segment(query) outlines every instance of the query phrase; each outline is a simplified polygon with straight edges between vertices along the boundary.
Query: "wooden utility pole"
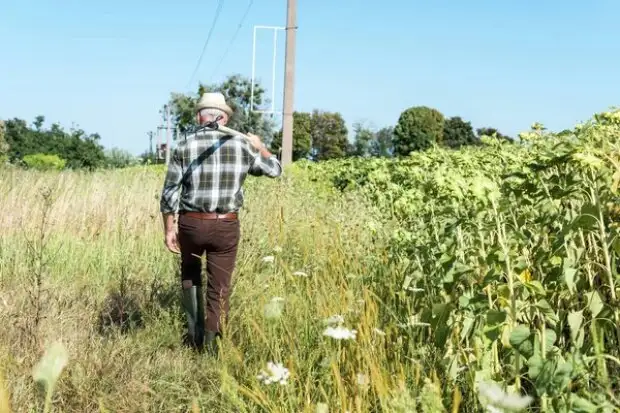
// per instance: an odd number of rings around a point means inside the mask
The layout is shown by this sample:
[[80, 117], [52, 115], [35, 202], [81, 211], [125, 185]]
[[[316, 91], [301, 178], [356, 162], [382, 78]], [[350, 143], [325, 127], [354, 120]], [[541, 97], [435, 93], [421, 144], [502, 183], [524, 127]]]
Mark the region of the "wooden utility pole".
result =
[[292, 162], [293, 130], [294, 84], [295, 58], [296, 23], [297, 5], [297, 0], [287, 0], [287, 14], [286, 35], [285, 58], [285, 68], [283, 114], [282, 154], [281, 160], [282, 166], [286, 166]]

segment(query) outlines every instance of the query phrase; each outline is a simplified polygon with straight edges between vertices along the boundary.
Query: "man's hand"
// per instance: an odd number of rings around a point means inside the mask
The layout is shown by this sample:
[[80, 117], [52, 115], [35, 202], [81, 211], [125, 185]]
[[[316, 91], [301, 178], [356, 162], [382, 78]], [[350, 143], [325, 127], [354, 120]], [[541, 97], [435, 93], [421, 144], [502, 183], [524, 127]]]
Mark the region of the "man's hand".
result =
[[259, 151], [262, 156], [267, 158], [271, 156], [272, 155], [270, 151], [266, 148], [261, 139], [259, 136], [249, 133], [247, 135], [250, 139], [250, 143]]
[[250, 142], [258, 151], [262, 150], [264, 146], [262, 141], [260, 137], [256, 135], [249, 133], [246, 135], [250, 138]]
[[170, 230], [166, 232], [165, 239], [165, 244], [169, 251], [173, 253], [178, 254], [180, 253], [180, 249], [179, 245], [176, 231], [172, 230]]

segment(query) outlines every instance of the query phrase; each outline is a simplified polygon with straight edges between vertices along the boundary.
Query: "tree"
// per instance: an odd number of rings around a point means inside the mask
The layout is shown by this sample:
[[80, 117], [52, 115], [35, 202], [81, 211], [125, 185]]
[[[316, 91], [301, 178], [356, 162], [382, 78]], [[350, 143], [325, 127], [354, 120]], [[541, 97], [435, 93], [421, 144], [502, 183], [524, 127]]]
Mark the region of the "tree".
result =
[[312, 114], [311, 121], [312, 155], [315, 160], [324, 160], [345, 157], [347, 153], [348, 141], [348, 132], [345, 121], [340, 113], [321, 111], [315, 109]]
[[394, 127], [384, 127], [375, 133], [374, 139], [371, 141], [370, 148], [370, 152], [372, 156], [377, 157], [389, 157], [393, 156], [394, 149], [393, 146]]
[[[222, 83], [209, 86], [200, 84], [195, 95], [188, 95], [172, 92], [170, 101], [173, 125], [179, 127], [180, 132], [185, 132], [196, 126], [196, 104], [205, 91], [220, 92], [224, 95], [228, 104], [234, 111], [227, 125], [231, 128], [243, 133], [253, 133], [261, 136], [267, 144], [272, 140], [274, 132], [274, 121], [260, 112], [250, 111], [252, 96], [252, 81], [236, 73], [230, 76]], [[263, 98], [265, 91], [258, 83], [254, 83], [254, 91], [253, 106], [256, 111], [263, 103]]]
[[106, 165], [111, 168], [122, 168], [134, 165], [137, 163], [137, 158], [127, 151], [123, 149], [118, 148], [113, 148], [105, 150]]
[[33, 123], [34, 129], [29, 127], [25, 121], [17, 118], [6, 121], [6, 130], [5, 137], [9, 146], [8, 157], [11, 162], [23, 160], [25, 156], [34, 154], [55, 155], [66, 161], [66, 166], [70, 168], [82, 168], [95, 169], [104, 165], [105, 158], [102, 145], [99, 144], [100, 138], [98, 134], [87, 135], [83, 130], [78, 129], [67, 132], [57, 124], [52, 124], [50, 128], [46, 130], [42, 128], [44, 120], [43, 116], [37, 116]]
[[[312, 115], [306, 112], [293, 112], [293, 140], [292, 157], [293, 161], [301, 159], [305, 159], [309, 157], [311, 151], [312, 139], [311, 135]], [[276, 132], [270, 146], [272, 152], [276, 153], [280, 152], [282, 143], [282, 128], [277, 132]]]
[[0, 163], [3, 163], [8, 159], [9, 145], [5, 138], [5, 133], [6, 129], [5, 124], [3, 120], [0, 120]]
[[474, 145], [479, 143], [479, 139], [475, 134], [472, 126], [470, 122], [466, 122], [460, 117], [457, 116], [446, 119], [444, 123], [443, 141], [443, 145], [452, 148], [459, 148], [464, 145]]
[[426, 150], [435, 144], [441, 144], [443, 139], [444, 119], [442, 113], [435, 109], [424, 106], [412, 107], [402, 112], [399, 118], [398, 123], [394, 131], [394, 150], [397, 155], [407, 156], [414, 151]]
[[353, 124], [354, 134], [354, 141], [351, 155], [355, 156], [366, 157], [371, 156], [371, 147], [372, 143], [375, 139], [375, 134], [371, 128], [364, 126], [361, 122], [357, 122]]
[[512, 143], [515, 140], [511, 137], [506, 135], [504, 135], [497, 130], [498, 129], [487, 127], [483, 127], [485, 128], [478, 128], [476, 131], [479, 139], [483, 136], [487, 136], [491, 137], [495, 136], [499, 139], [501, 140], [505, 140]]

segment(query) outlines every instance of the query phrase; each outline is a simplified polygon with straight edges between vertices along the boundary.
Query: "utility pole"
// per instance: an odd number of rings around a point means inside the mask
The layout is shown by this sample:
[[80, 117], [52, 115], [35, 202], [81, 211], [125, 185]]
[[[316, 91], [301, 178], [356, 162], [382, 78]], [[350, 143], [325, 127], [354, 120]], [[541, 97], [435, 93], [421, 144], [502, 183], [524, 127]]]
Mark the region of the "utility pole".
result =
[[153, 153], [153, 133], [154, 132], [150, 131], [146, 134], [149, 136], [149, 154], [152, 155]]
[[165, 161], [166, 167], [169, 163], [170, 157], [171, 133], [170, 124], [170, 106], [166, 104], [165, 108], [166, 114], [165, 113], [166, 119], [166, 135], [167, 133], [166, 140], [166, 150]]
[[285, 58], [285, 69], [283, 109], [283, 124], [282, 147], [282, 156], [281, 161], [283, 167], [292, 162], [292, 154], [293, 114], [294, 92], [295, 51], [296, 29], [297, 0], [287, 0], [287, 14], [286, 35]]

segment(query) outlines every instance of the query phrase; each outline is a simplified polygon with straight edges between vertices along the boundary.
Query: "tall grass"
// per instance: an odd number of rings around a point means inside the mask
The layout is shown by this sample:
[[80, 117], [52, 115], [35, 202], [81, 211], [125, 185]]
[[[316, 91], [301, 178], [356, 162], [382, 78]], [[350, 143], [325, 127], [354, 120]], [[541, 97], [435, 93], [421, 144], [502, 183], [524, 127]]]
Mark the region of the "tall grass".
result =
[[[195, 354], [181, 345], [184, 322], [180, 307], [179, 259], [165, 250], [158, 206], [163, 171], [150, 168], [134, 168], [121, 171], [40, 173], [13, 169], [3, 170], [0, 180], [1, 231], [0, 248], [0, 362], [6, 397], [0, 380], [0, 412], [8, 411], [8, 397], [13, 411], [40, 411], [46, 399], [32, 378], [32, 368], [51, 343], [59, 340], [69, 352], [69, 362], [58, 380], [51, 404], [54, 411], [73, 412], [109, 411], [314, 412], [327, 406], [331, 412], [410, 411], [421, 403], [424, 411], [443, 411], [440, 386], [422, 360], [400, 359], [395, 351], [404, 342], [397, 332], [383, 331], [384, 310], [366, 280], [369, 275], [390, 277], [393, 272], [381, 231], [366, 225], [378, 219], [360, 199], [337, 195], [292, 170], [292, 178], [250, 180], [246, 192], [246, 206], [242, 214], [242, 239], [235, 273], [230, 325], [223, 342], [220, 359]], [[357, 330], [356, 340], [340, 341], [323, 335], [324, 319], [337, 314], [344, 316], [345, 327]], [[261, 383], [256, 376], [271, 362], [282, 363], [291, 373], [287, 385]], [[443, 403], [457, 410], [460, 398], [444, 398]], [[274, 262], [263, 261], [265, 256], [274, 256]]]

